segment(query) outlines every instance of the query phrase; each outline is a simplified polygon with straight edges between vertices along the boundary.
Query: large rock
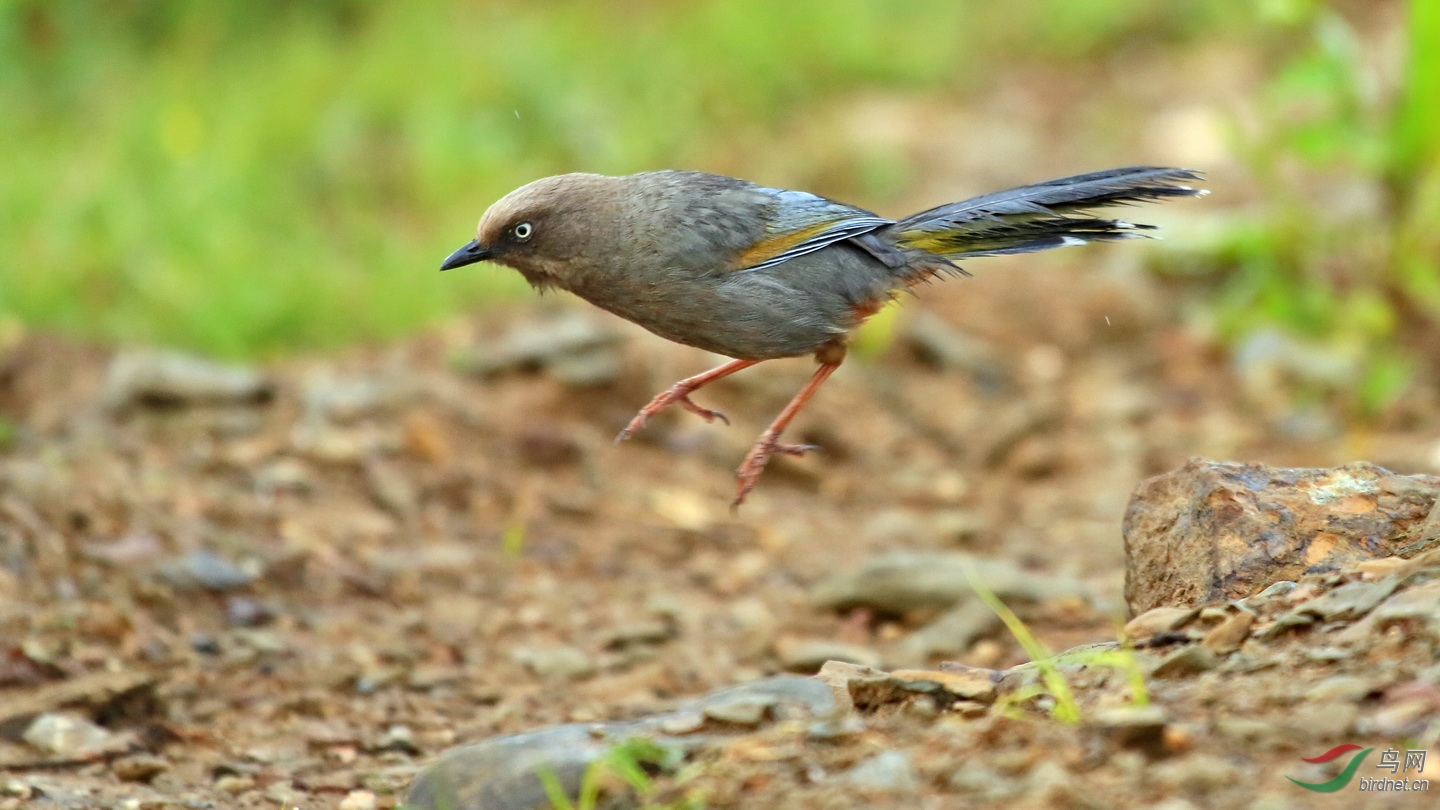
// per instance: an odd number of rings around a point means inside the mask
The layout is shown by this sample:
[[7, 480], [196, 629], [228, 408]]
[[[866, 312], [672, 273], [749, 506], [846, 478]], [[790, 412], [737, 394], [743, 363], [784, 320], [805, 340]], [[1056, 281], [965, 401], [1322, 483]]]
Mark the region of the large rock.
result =
[[1404, 476], [1363, 461], [1332, 469], [1286, 469], [1257, 464], [1225, 463], [1196, 458], [1178, 470], [1142, 482], [1127, 508], [1123, 528], [1127, 559], [1125, 598], [1134, 615], [1159, 606], [1182, 606], [1247, 597], [1280, 580], [1296, 580], [1305, 573], [1345, 569], [1367, 560], [1395, 556], [1409, 557], [1440, 543], [1426, 522], [1440, 495], [1440, 476]]

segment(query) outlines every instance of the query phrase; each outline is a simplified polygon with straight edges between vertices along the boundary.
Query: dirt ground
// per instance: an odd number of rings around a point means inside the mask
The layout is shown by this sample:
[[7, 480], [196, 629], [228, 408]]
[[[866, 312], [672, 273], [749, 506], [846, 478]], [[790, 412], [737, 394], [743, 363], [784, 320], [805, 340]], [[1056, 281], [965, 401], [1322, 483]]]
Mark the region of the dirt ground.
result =
[[[840, 641], [878, 653], [926, 618], [823, 612], [809, 601], [815, 583], [893, 550], [964, 550], [1087, 582], [1097, 595], [1090, 605], [1041, 601], [1021, 614], [1052, 649], [1111, 639], [1123, 618], [1121, 516], [1135, 483], [1199, 455], [1322, 467], [1362, 457], [1403, 472], [1437, 471], [1435, 390], [1415, 395], [1380, 427], [1359, 432], [1310, 412], [1280, 408], [1214, 348], [1174, 323], [1179, 294], [1136, 271], [1119, 246], [1045, 262], [977, 262], [978, 278], [937, 285], [906, 305], [893, 339], [874, 360], [846, 364], [790, 434], [825, 449], [809, 459], [777, 461], [740, 513], [729, 513], [733, 469], [752, 439], [810, 372], [808, 361], [768, 362], [696, 396], [730, 415], [731, 427], [670, 413], [621, 447], [609, 441], [648, 396], [714, 360], [560, 300], [466, 323], [397, 346], [266, 366], [267, 400], [180, 405], [111, 379], [113, 354], [40, 335], [18, 336], [0, 355], [0, 414], [13, 427], [0, 466], [0, 807], [360, 807], [393, 805], [426, 759], [450, 746], [553, 723], [637, 717], [711, 690], [784, 671], [787, 650], [804, 641]], [[1284, 677], [1271, 670], [1236, 675], [1201, 700], [1189, 686], [1172, 695], [1188, 739], [1156, 766], [1126, 755], [1098, 764], [1072, 730], [1033, 710], [1027, 719], [940, 723], [901, 715], [878, 717], [863, 743], [802, 748], [763, 762], [713, 761], [701, 778], [710, 807], [849, 807], [859, 798], [820, 779], [882, 746], [910, 751], [924, 779], [921, 791], [893, 806], [959, 807], [953, 773], [984, 766], [978, 779], [1024, 786], [1045, 778], [1074, 786], [1032, 806], [1117, 807], [1256, 807], [1354, 806], [1366, 796], [1303, 794], [1283, 779], [1343, 730], [1226, 736], [1221, 718], [1253, 715]], [[599, 349], [556, 348], [536, 362], [496, 355], [517, 330], [558, 320], [600, 326]], [[68, 707], [109, 735], [74, 756], [21, 741], [28, 719]], [[1003, 630], [940, 659], [1003, 668], [1026, 658]], [[927, 317], [961, 333], [917, 339], [915, 321]], [[1015, 797], [998, 788], [967, 803], [1010, 807]], [[1307, 663], [1315, 677], [1345, 670], [1343, 660]], [[1303, 725], [1303, 703], [1269, 707]], [[1411, 806], [1387, 796], [1372, 806]]]

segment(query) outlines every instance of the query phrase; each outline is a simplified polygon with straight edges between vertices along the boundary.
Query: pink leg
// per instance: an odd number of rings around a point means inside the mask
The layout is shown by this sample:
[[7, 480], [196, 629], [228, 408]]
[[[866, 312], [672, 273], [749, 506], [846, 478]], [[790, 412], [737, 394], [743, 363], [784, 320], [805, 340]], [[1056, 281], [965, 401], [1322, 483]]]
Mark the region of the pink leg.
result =
[[644, 427], [648, 419], [669, 405], [678, 403], [687, 410], [710, 422], [719, 419], [729, 425], [728, 419], [720, 412], [700, 407], [689, 399], [689, 394], [706, 385], [756, 364], [761, 360], [734, 360], [700, 374], [684, 379], [651, 400], [616, 437], [615, 443], [623, 441]]
[[776, 452], [799, 456], [816, 448], [812, 446], [783, 444], [778, 441], [782, 432], [830, 375], [840, 366], [839, 362], [822, 364], [807, 383], [782, 411], [755, 443], [737, 470], [737, 492], [731, 508], [738, 508], [753, 488], [772, 454]]

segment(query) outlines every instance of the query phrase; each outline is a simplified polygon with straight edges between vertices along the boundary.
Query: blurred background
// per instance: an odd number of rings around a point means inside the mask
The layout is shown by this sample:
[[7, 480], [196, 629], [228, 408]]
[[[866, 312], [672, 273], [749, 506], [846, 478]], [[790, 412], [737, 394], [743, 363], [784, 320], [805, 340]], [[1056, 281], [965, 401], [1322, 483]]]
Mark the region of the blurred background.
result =
[[1093, 169], [1141, 162], [1206, 169], [1214, 197], [1154, 213], [1170, 241], [1145, 266], [1172, 286], [1189, 325], [1227, 351], [1278, 365], [1285, 390], [1366, 420], [1384, 413], [1414, 381], [1440, 369], [1440, 163], [1440, 7], [1383, 0], [1251, 0], [1241, 3], [1045, 0], [1007, 2], [821, 0], [670, 3], [506, 2], [118, 2], [8, 1], [0, 5], [0, 154], [7, 155], [0, 191], [0, 332], [42, 327], [120, 344], [158, 343], [238, 358], [396, 338], [462, 313], [504, 306], [527, 296], [517, 275], [490, 267], [441, 276], [434, 268], [498, 196], [535, 177], [571, 170], [622, 173], [661, 167], [700, 168], [819, 192], [894, 215], [976, 193]]

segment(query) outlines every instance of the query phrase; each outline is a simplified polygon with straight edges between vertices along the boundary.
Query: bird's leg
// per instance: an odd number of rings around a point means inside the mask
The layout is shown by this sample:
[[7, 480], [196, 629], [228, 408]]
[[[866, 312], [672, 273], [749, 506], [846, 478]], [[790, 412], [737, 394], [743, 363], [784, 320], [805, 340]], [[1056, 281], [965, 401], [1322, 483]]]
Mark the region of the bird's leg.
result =
[[644, 427], [648, 419], [669, 405], [678, 403], [687, 410], [710, 422], [719, 419], [729, 425], [728, 420], [722, 413], [699, 406], [689, 399], [689, 394], [710, 383], [761, 362], [757, 360], [737, 359], [697, 375], [682, 380], [651, 400], [616, 437], [615, 443], [623, 441]]
[[807, 383], [781, 412], [752, 447], [737, 471], [737, 490], [731, 509], [738, 508], [753, 488], [770, 457], [776, 452], [798, 456], [817, 448], [811, 445], [782, 444], [778, 441], [781, 434], [802, 408], [824, 382], [839, 366], [845, 355], [842, 350], [832, 362], [823, 362], [833, 358], [824, 356], [823, 352], [816, 357], [822, 357], [822, 363]]

